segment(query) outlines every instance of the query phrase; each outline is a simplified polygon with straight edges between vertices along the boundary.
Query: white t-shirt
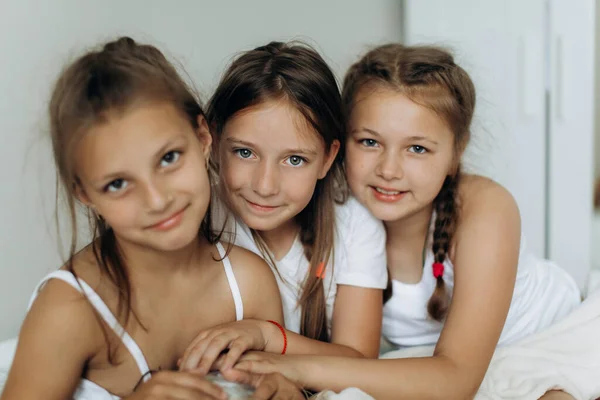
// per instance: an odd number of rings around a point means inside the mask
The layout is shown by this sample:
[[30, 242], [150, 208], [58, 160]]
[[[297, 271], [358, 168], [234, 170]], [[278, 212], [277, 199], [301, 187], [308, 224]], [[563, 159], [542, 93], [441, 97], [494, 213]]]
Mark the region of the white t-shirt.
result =
[[[331, 328], [331, 320], [338, 285], [347, 285], [368, 288], [384, 289], [387, 284], [387, 267], [385, 241], [385, 230], [382, 222], [377, 219], [355, 199], [351, 197], [342, 205], [335, 205], [335, 233], [333, 257], [333, 267], [331, 258], [327, 266], [324, 281], [326, 301], [326, 312], [329, 331]], [[309, 268], [309, 263], [304, 254], [303, 246], [297, 237], [286, 255], [276, 263], [277, 271], [274, 271], [281, 295], [286, 328], [297, 333], [300, 331], [301, 309], [297, 303], [303, 291], [302, 286]], [[226, 232], [231, 232], [235, 223], [235, 245], [245, 248], [263, 257], [253, 238], [249, 228], [240, 221], [230, 216]], [[215, 228], [221, 225], [224, 213], [216, 212]], [[230, 239], [225, 235], [224, 240]]]

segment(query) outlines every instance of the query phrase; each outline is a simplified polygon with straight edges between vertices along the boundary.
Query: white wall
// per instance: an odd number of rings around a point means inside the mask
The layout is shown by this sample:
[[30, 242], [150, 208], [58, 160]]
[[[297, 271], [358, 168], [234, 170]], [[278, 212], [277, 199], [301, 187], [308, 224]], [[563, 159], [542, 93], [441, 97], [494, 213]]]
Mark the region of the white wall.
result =
[[330, 1], [306, 0], [301, 2], [255, 1], [202, 2], [195, 0], [180, 0], [176, 2], [145, 0], [86, 2], [75, 0], [36, 1], [32, 0], [3, 0], [0, 9], [0, 134], [3, 152], [0, 162], [2, 189], [0, 202], [0, 340], [16, 335], [25, 312], [27, 300], [36, 283], [46, 273], [60, 266], [61, 260], [52, 217], [54, 202], [54, 174], [46, 134], [45, 108], [51, 85], [62, 65], [85, 48], [99, 41], [123, 34], [156, 44], [181, 62], [206, 99], [216, 84], [221, 72], [234, 53], [274, 40], [297, 38], [307, 40], [318, 48], [340, 76], [350, 63], [371, 45], [400, 39], [400, 6], [393, 0], [348, 1], [340, 0]]

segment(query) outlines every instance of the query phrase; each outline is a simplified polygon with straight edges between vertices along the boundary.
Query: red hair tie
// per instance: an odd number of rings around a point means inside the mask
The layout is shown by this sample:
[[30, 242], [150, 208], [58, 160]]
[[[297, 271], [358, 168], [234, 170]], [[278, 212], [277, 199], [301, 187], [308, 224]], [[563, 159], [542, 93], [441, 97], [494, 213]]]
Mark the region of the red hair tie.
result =
[[436, 262], [434, 263], [433, 264], [433, 275], [436, 279], [439, 277], [443, 277], [444, 271], [444, 264], [442, 263]]

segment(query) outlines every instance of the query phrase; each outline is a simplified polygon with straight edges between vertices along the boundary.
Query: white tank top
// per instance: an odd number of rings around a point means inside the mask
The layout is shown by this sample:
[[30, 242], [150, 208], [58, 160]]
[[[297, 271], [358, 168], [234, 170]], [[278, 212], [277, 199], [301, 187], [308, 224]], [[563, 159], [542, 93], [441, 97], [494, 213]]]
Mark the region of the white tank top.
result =
[[[566, 315], [580, 303], [581, 299], [579, 290], [574, 280], [566, 271], [549, 261], [538, 258], [527, 251], [525, 239], [522, 235], [516, 280], [511, 304], [502, 334], [499, 341], [499, 345], [507, 344], [545, 328]], [[436, 282], [432, 270], [434, 255], [430, 246], [426, 253], [424, 269], [421, 281], [415, 284], [407, 284], [392, 279], [392, 298], [384, 305], [382, 333], [391, 343], [402, 347], [409, 346], [432, 345], [438, 341], [443, 325], [429, 316], [427, 310], [427, 304], [435, 288]], [[450, 260], [444, 261], [444, 279], [447, 290], [452, 294], [454, 286], [454, 268]]]
[[[144, 356], [138, 345], [119, 323], [110, 310], [94, 290], [83, 280], [74, 276], [71, 272], [64, 270], [59, 270], [51, 273], [44, 278], [36, 287], [29, 303], [30, 308], [43, 285], [51, 279], [59, 279], [69, 284], [77, 290], [85, 294], [92, 305], [108, 326], [112, 328], [116, 335], [121, 338], [124, 345], [131, 354], [137, 365], [142, 381], [145, 382], [151, 378], [150, 369]], [[120, 400], [120, 397], [112, 394], [102, 387], [91, 381], [82, 378], [73, 396], [73, 400]], [[228, 257], [226, 257], [226, 252], [221, 243], [217, 243], [216, 246], [219, 252], [228, 281], [233, 298], [236, 310], [236, 320], [243, 320], [243, 303], [239, 288]]]

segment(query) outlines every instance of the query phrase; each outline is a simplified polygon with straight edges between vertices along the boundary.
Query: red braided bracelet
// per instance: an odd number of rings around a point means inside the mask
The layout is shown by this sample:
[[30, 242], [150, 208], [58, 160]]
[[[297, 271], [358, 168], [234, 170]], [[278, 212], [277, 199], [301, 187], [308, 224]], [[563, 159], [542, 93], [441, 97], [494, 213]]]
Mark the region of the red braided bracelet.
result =
[[278, 327], [281, 332], [283, 336], [283, 349], [281, 353], [281, 355], [284, 355], [286, 353], [287, 347], [287, 336], [285, 330], [285, 329], [282, 325], [275, 321], [271, 320], [267, 320], [267, 322], [271, 323]]

